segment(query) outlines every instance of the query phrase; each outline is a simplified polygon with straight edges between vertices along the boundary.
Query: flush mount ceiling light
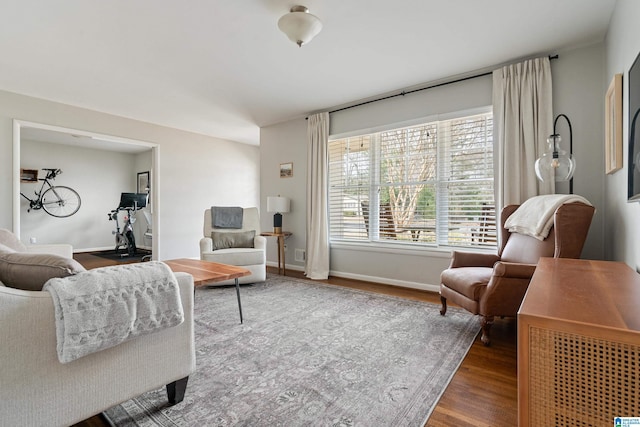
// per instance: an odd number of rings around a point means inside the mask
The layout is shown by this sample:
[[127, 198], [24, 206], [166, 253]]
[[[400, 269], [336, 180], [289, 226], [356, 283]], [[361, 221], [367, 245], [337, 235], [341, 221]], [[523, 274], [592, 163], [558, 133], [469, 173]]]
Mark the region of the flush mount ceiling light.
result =
[[286, 34], [288, 38], [300, 47], [304, 44], [308, 43], [322, 30], [322, 22], [314, 15], [310, 14], [307, 7], [298, 5], [291, 8], [290, 12], [279, 19], [278, 26], [282, 32]]

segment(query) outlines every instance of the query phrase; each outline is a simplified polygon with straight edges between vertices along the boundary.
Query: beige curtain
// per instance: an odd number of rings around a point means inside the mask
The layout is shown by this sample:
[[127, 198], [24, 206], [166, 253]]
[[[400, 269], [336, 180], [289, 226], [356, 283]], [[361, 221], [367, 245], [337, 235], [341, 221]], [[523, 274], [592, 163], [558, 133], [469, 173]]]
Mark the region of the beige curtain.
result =
[[326, 112], [313, 115], [308, 118], [308, 128], [307, 185], [306, 256], [305, 274], [309, 279], [324, 280], [329, 277], [329, 258], [328, 203], [328, 147], [329, 125], [329, 114]]
[[543, 57], [507, 66], [493, 72], [494, 137], [498, 154], [496, 158], [496, 202], [498, 210], [509, 204], [519, 204], [531, 197], [542, 194], [551, 194], [555, 192], [555, 185], [553, 181], [544, 183], [536, 179], [534, 166], [536, 159], [546, 150], [546, 140], [553, 130], [552, 91], [552, 81], [549, 57]]

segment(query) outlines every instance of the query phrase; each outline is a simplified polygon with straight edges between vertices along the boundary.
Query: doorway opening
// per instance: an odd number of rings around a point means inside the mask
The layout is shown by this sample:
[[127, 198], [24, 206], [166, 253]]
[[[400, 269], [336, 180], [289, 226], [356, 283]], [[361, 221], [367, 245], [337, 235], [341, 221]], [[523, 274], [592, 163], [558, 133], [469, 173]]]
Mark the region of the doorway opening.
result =
[[[121, 194], [127, 192], [137, 192], [140, 174], [148, 178], [148, 183], [142, 191], [148, 191], [149, 199], [145, 214], [135, 215], [138, 226], [134, 224], [140, 247], [150, 249], [154, 260], [159, 252], [159, 239], [153, 237], [159, 234], [159, 185], [158, 172], [159, 144], [87, 131], [18, 120], [13, 121], [13, 231], [24, 243], [72, 243], [75, 252], [86, 252], [113, 248], [112, 224], [108, 221], [108, 212], [117, 208]], [[59, 168], [63, 171], [54, 184], [74, 187], [82, 197], [82, 205], [78, 212], [67, 218], [54, 218], [40, 211], [28, 211], [29, 206], [20, 195], [21, 191], [33, 193], [36, 185], [21, 181], [21, 169], [40, 170], [44, 168]]]

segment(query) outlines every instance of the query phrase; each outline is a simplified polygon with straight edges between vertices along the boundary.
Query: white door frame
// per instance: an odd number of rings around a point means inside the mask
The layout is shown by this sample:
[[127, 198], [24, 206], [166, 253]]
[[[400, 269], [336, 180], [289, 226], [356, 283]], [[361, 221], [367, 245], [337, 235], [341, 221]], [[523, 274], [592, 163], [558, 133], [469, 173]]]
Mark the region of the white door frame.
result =
[[125, 138], [93, 132], [14, 119], [13, 122], [13, 232], [20, 238], [20, 164], [21, 142], [21, 132], [22, 128], [33, 128], [65, 133], [93, 138], [109, 142], [120, 144], [148, 147], [152, 151], [151, 188], [155, 190], [151, 192], [151, 201], [154, 211], [152, 218], [154, 237], [152, 240], [152, 256], [155, 260], [160, 252], [160, 241], [157, 237], [160, 233], [159, 221], [160, 213], [159, 205], [160, 183], [158, 172], [159, 168], [159, 144], [144, 141]]

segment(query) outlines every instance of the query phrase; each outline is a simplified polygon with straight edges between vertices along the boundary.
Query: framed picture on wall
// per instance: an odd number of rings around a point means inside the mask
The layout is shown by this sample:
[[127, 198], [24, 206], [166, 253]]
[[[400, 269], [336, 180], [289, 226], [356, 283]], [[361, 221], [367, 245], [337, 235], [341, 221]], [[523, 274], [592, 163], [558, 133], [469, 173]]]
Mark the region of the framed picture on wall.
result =
[[281, 163], [280, 166], [280, 176], [281, 178], [285, 178], [292, 177], [293, 175], [293, 165], [292, 161], [287, 163]]
[[137, 193], [147, 193], [147, 195], [150, 191], [150, 175], [149, 171], [145, 171], [147, 172], [143, 172], [137, 173]]
[[606, 173], [611, 174], [622, 168], [623, 157], [622, 150], [622, 74], [616, 74], [613, 78], [607, 91], [605, 99], [605, 159]]

